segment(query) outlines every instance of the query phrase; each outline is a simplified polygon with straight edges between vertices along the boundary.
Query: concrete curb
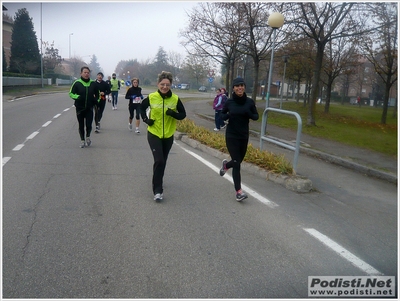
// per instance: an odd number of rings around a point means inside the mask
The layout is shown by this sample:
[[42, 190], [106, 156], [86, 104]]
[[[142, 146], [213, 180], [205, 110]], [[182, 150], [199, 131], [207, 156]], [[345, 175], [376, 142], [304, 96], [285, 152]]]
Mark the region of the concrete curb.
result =
[[[300, 193], [307, 193], [312, 191], [313, 189], [312, 181], [306, 178], [299, 176], [293, 176], [281, 175], [270, 172], [255, 165], [243, 161], [241, 168], [247, 172], [260, 177], [266, 180], [279, 184], [292, 191]], [[195, 140], [188, 137], [185, 133], [181, 133], [177, 131], [174, 135], [175, 140], [179, 140], [193, 148], [198, 149], [204, 152], [222, 160], [225, 159], [229, 159], [229, 155], [228, 155], [217, 150], [202, 144]]]
[[[384, 180], [396, 185], [398, 182], [398, 178], [396, 174], [389, 173], [379, 170], [365, 166], [349, 160], [344, 159], [340, 157], [329, 154], [316, 150], [302, 146], [300, 146], [300, 152], [306, 154], [310, 156], [324, 160], [330, 163], [338, 165], [355, 171], [362, 174]], [[200, 117], [212, 121], [214, 120], [212, 116], [209, 116], [201, 114], [196, 114]], [[250, 135], [259, 138], [261, 133], [251, 130], [250, 130]], [[280, 139], [275, 138], [273, 139], [279, 140], [287, 144], [291, 142]]]

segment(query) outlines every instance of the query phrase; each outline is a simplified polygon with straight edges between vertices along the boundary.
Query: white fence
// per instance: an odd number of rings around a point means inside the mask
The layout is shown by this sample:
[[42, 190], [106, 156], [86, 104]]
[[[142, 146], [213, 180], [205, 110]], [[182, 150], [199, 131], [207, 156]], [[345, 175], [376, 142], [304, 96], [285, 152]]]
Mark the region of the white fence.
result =
[[[33, 86], [33, 85], [37, 86], [42, 85], [42, 79], [40, 78], [35, 78], [13, 77], [2, 77], [2, 86], [4, 87], [17, 86]], [[56, 85], [68, 85], [72, 84], [73, 80], [59, 79], [57, 77], [56, 81]], [[43, 85], [52, 85], [52, 81], [51, 78], [47, 78], [43, 79]]]

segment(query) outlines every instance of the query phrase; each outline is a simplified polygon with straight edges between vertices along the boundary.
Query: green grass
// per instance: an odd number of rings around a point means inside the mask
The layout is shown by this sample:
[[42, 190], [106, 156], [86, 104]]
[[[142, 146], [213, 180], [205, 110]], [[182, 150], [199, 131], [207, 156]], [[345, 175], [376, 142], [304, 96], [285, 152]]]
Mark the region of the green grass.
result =
[[[308, 107], [304, 107], [303, 103], [289, 102], [284, 102], [282, 109], [296, 112], [301, 116], [303, 125], [302, 132], [309, 135], [335, 141], [349, 145], [368, 149], [392, 156], [397, 156], [398, 145], [397, 136], [398, 131], [397, 118], [392, 117], [394, 108], [390, 108], [387, 117], [387, 124], [384, 125], [380, 123], [382, 112], [382, 108], [378, 108], [367, 106], [358, 107], [350, 105], [332, 104], [328, 113], [324, 113], [324, 105], [317, 105], [315, 118], [316, 126], [307, 126]], [[268, 123], [286, 128], [297, 129], [297, 120], [293, 116], [285, 115], [273, 112], [268, 112]]]

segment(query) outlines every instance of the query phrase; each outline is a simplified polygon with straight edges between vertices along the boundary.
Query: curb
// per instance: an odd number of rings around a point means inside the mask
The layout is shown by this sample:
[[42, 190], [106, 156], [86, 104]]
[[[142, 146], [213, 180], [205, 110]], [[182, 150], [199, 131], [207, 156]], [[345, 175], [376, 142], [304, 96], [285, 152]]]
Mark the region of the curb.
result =
[[[310, 156], [324, 160], [330, 163], [338, 165], [348, 169], [350, 169], [362, 174], [383, 180], [387, 181], [390, 183], [397, 185], [398, 181], [397, 175], [372, 168], [363, 165], [329, 154], [316, 150], [302, 146], [300, 146], [300, 152]], [[213, 121], [213, 117], [201, 114], [196, 114], [201, 118]], [[250, 129], [250, 135], [258, 138], [260, 137], [260, 133]], [[287, 144], [291, 144], [289, 141], [278, 139], [274, 137], [274, 139], [279, 140]]]
[[[304, 177], [298, 176], [293, 176], [281, 175], [270, 172], [255, 165], [247, 162], [242, 162], [241, 168], [247, 172], [260, 177], [266, 180], [279, 184], [292, 191], [300, 193], [307, 193], [313, 191], [312, 181]], [[185, 133], [181, 133], [176, 131], [173, 137], [177, 140], [179, 140], [193, 148], [198, 149], [204, 152], [222, 160], [225, 159], [229, 159], [227, 154], [221, 152], [217, 150], [202, 144], [195, 140], [188, 137]]]

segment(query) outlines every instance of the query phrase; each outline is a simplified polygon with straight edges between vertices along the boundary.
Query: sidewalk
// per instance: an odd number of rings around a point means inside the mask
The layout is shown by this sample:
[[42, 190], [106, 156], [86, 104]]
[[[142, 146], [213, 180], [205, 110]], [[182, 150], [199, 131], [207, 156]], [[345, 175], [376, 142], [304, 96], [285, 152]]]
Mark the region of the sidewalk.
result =
[[[300, 154], [305, 154], [317, 160], [323, 160], [363, 174], [381, 179], [397, 185], [398, 164], [397, 159], [376, 152], [350, 146], [320, 138], [316, 138], [302, 133], [301, 138]], [[197, 125], [202, 126], [212, 131], [215, 126], [214, 121], [214, 112], [212, 108], [210, 100], [205, 100], [195, 101], [191, 100], [184, 103], [187, 113], [188, 118], [194, 121]], [[296, 135], [296, 131], [285, 129], [271, 125], [267, 125], [267, 132], [269, 137], [288, 143], [295, 145]], [[250, 126], [251, 134], [250, 143], [258, 147], [260, 146], [260, 133], [261, 122], [250, 121]], [[278, 154], [284, 154], [290, 161], [294, 155], [294, 151], [288, 150], [269, 142], [264, 141], [263, 144], [272, 152]], [[218, 133], [224, 134], [224, 129]]]

